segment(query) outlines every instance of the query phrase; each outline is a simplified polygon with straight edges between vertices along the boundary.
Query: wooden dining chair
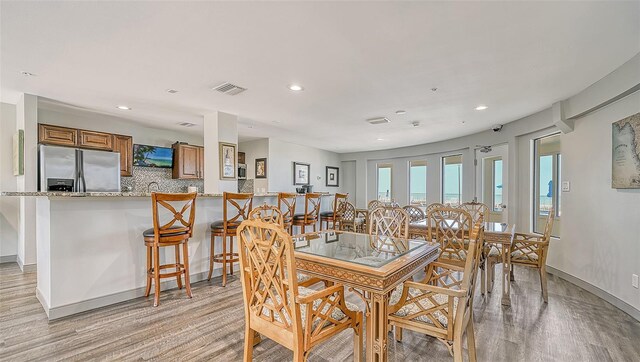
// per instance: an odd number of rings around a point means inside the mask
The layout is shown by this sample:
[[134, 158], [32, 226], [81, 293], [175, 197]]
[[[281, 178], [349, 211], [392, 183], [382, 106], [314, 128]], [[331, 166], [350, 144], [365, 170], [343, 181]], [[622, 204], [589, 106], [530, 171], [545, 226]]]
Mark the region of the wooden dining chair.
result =
[[[165, 278], [175, 277], [179, 289], [183, 288], [182, 277], [184, 275], [187, 297], [192, 298], [189, 267], [188, 241], [192, 236], [195, 217], [195, 207], [196, 193], [178, 194], [155, 193], [151, 194], [152, 208], [153, 228], [143, 231], [143, 237], [147, 252], [146, 266], [147, 272], [147, 281], [145, 297], [149, 297], [152, 281], [155, 287], [154, 306], [159, 306], [160, 280]], [[174, 246], [175, 254], [175, 263], [160, 265], [160, 248]], [[160, 221], [161, 210], [168, 211], [171, 215], [171, 220], [165, 223]], [[161, 273], [161, 269], [170, 269], [175, 268], [174, 272]], [[179, 211], [174, 207], [176, 203], [180, 204]], [[181, 249], [183, 262], [180, 261]]]
[[437, 208], [441, 208], [445, 206], [444, 204], [440, 203], [432, 203], [428, 205], [425, 210], [425, 217], [433, 210]]
[[339, 226], [336, 228], [336, 224], [339, 224], [340, 220], [340, 212], [343, 208], [342, 203], [347, 202], [348, 194], [344, 194], [336, 193], [334, 199], [332, 206], [332, 210], [323, 212], [320, 213], [320, 230], [323, 230], [323, 224], [326, 224], [326, 229], [329, 229], [329, 223], [333, 224], [333, 229], [339, 229]]
[[[484, 237], [482, 223], [477, 223], [472, 229], [469, 246], [461, 265], [456, 265], [448, 263], [434, 262], [437, 267], [438, 273], [429, 274], [422, 282], [407, 281], [391, 294], [389, 310], [389, 323], [394, 327], [395, 337], [398, 342], [402, 341], [403, 328], [434, 337], [443, 342], [456, 362], [463, 362], [463, 337], [466, 332], [469, 361], [476, 362], [476, 351], [473, 321], [473, 302], [475, 287]], [[448, 276], [453, 274], [462, 274], [461, 280], [457, 283], [451, 283]]]
[[410, 222], [415, 222], [420, 221], [426, 218], [424, 211], [420, 208], [416, 206], [412, 205], [407, 205], [402, 208], [409, 214]]
[[252, 361], [254, 343], [259, 342], [260, 334], [293, 351], [294, 361], [306, 361], [310, 350], [347, 329], [352, 328], [354, 332], [354, 360], [360, 361], [362, 352], [363, 332], [363, 314], [357, 310], [356, 306], [345, 301], [343, 285], [334, 285], [321, 290], [314, 290], [299, 286], [297, 279], [293, 277], [296, 272], [292, 237], [279, 225], [256, 219], [243, 222], [238, 229], [240, 245], [240, 259], [245, 317], [244, 361]]
[[452, 263], [458, 265], [464, 264], [469, 243], [469, 236], [474, 224], [471, 215], [461, 208], [449, 207], [444, 206], [432, 209], [427, 215], [427, 240], [431, 240], [440, 244], [440, 251], [438, 259], [440, 261]]
[[469, 213], [472, 217], [474, 224], [482, 217], [484, 220], [488, 220], [489, 214], [489, 209], [487, 205], [483, 203], [476, 202], [475, 200], [471, 202], [466, 202], [461, 204], [460, 207]]
[[543, 234], [515, 233], [511, 249], [511, 279], [514, 280], [513, 269], [515, 265], [531, 267], [538, 269], [540, 280], [542, 293], [544, 302], [548, 303], [547, 281], [546, 262], [551, 235], [555, 216], [555, 212], [552, 206], [549, 211]]
[[295, 214], [296, 204], [298, 194], [294, 193], [289, 193], [280, 192], [278, 195], [278, 207], [281, 211], [283, 216], [283, 220], [285, 229], [291, 234], [293, 234], [293, 218]]
[[367, 206], [367, 210], [368, 208], [369, 212], [376, 208], [376, 207], [380, 206], [384, 206], [382, 202], [378, 200], [373, 200], [369, 201], [369, 202]]
[[365, 222], [365, 218], [357, 216], [356, 209], [354, 205], [348, 201], [343, 204], [343, 209], [339, 226], [340, 230], [355, 232], [362, 232], [362, 229]]
[[[229, 274], [233, 275], [233, 264], [239, 261], [239, 255], [233, 251], [233, 240], [236, 235], [237, 229], [241, 222], [247, 219], [252, 210], [253, 194], [249, 193], [235, 193], [223, 192], [223, 220], [214, 221], [211, 225], [211, 239], [210, 258], [208, 280], [211, 280], [215, 263], [222, 263], [222, 286], [226, 286], [227, 274], [227, 267], [229, 267]], [[217, 254], [215, 252], [215, 237], [222, 237], [222, 252]], [[227, 250], [227, 237], [229, 241], [229, 250]]]
[[369, 217], [369, 234], [374, 237], [381, 236], [386, 236], [396, 238], [408, 238], [409, 216], [407, 212], [401, 208], [388, 206], [379, 206], [371, 211]]
[[306, 226], [312, 226], [315, 233], [316, 229], [316, 226], [318, 222], [321, 204], [321, 199], [322, 195], [319, 193], [306, 193], [305, 196], [305, 204], [304, 213], [300, 214], [295, 214], [293, 218], [293, 226], [299, 226], [302, 234], [304, 234]]

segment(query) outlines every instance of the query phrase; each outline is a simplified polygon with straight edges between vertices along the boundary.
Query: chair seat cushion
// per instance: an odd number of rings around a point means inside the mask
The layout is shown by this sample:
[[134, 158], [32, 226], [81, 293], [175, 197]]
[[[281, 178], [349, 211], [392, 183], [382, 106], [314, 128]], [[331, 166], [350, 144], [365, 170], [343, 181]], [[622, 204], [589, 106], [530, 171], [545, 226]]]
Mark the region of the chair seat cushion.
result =
[[[438, 306], [442, 306], [442, 309], [438, 309], [437, 311], [416, 316], [410, 320], [432, 324], [439, 328], [441, 327], [436, 325], [432, 319], [436, 319], [442, 326], [443, 328], [447, 328], [448, 324], [448, 320], [447, 316], [451, 313], [454, 317], [458, 304], [458, 298], [454, 298], [453, 311], [448, 311], [448, 295], [429, 293], [431, 297], [426, 297], [404, 305], [404, 306], [392, 315], [393, 316], [404, 318], [411, 315], [425, 311]], [[397, 304], [401, 298], [403, 290], [403, 285], [401, 285], [393, 291], [389, 301], [391, 305]], [[418, 297], [425, 292], [411, 287], [408, 293], [410, 298]]]
[[333, 217], [333, 212], [331, 211], [324, 211], [326, 212], [322, 212], [321, 211], [320, 216], [325, 217]]
[[526, 253], [521, 250], [513, 250], [511, 254], [512, 262], [513, 260], [520, 261], [538, 261], [538, 254], [533, 250], [526, 250]]
[[295, 220], [304, 220], [305, 216], [305, 214], [295, 214], [293, 218]]
[[[224, 226], [224, 222], [223, 220], [219, 220], [217, 221], [216, 221], [211, 224], [211, 229], [216, 230], [223, 230]], [[236, 222], [234, 223], [228, 223], [227, 227], [229, 228], [227, 229], [236, 229], [239, 225], [240, 224]]]
[[[332, 319], [339, 321], [345, 318], [346, 316], [343, 311], [338, 308], [333, 308], [331, 315]], [[302, 297], [318, 292], [315, 290], [300, 286], [298, 289], [298, 295]], [[282, 323], [281, 314], [284, 314], [287, 323], [291, 323], [290, 316], [285, 313], [274, 313], [273, 317], [275, 321]], [[306, 305], [302, 304], [300, 306], [302, 324], [305, 328], [307, 314]], [[359, 309], [356, 305], [346, 301], [347, 308], [353, 311], [358, 311]], [[321, 298], [313, 302], [312, 308], [315, 310], [321, 305], [323, 301]], [[262, 308], [262, 315], [270, 318], [271, 311], [267, 308]], [[330, 307], [329, 303], [326, 302], [321, 312], [326, 313]], [[312, 328], [314, 331], [320, 321], [320, 320], [316, 318], [312, 324]], [[271, 298], [266, 298], [265, 303], [269, 305], [273, 305], [273, 302]], [[277, 303], [280, 304], [280, 297], [276, 294]], [[290, 303], [293, 303], [293, 299], [291, 295], [289, 298]], [[331, 324], [329, 321], [325, 322], [325, 327]]]
[[489, 253], [486, 255], [489, 257], [498, 257], [502, 255], [502, 251], [497, 247], [494, 245], [492, 245], [489, 250]]
[[[186, 234], [187, 232], [183, 230], [173, 233], [166, 233], [161, 235], [165, 237], [174, 236]], [[155, 229], [151, 228], [150, 229], [146, 229], [143, 233], [143, 237], [154, 237], [154, 230]], [[168, 229], [184, 229], [184, 227], [180, 226], [173, 226]]]

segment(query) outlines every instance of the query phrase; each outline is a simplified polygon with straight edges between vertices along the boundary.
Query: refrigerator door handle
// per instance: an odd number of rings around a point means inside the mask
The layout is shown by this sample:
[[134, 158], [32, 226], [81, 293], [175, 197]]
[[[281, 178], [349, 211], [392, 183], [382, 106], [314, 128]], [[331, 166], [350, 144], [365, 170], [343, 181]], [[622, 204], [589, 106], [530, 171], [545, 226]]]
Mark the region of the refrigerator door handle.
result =
[[81, 150], [77, 150], [76, 153], [76, 157], [77, 167], [76, 165], [77, 173], [78, 187], [77, 191], [80, 192], [86, 192], [86, 184], [85, 180], [83, 167], [84, 167], [83, 153]]

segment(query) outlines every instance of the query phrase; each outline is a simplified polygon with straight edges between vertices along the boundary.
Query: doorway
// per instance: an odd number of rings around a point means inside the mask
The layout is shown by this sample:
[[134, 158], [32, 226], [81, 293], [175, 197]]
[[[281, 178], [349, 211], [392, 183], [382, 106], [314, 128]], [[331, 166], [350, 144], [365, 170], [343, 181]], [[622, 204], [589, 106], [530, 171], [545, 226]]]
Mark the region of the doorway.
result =
[[476, 177], [476, 199], [489, 207], [489, 215], [487, 221], [504, 223], [508, 222], [508, 214], [506, 209], [508, 204], [508, 144], [504, 144], [494, 146], [477, 148], [475, 151]]

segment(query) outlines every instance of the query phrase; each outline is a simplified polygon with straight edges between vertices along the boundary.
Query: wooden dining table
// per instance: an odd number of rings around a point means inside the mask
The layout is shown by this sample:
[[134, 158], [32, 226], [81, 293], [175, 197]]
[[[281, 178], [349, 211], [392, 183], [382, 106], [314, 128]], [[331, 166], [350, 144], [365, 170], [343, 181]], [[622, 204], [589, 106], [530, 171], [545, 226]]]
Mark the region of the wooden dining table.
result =
[[419, 240], [373, 236], [366, 234], [331, 230], [294, 236], [293, 240], [295, 245], [294, 252], [297, 270], [305, 274], [347, 286], [366, 303], [366, 351], [367, 361], [387, 361], [388, 341], [388, 309], [391, 293], [396, 287], [435, 260], [438, 256], [438, 244]]
[[[484, 251], [485, 271], [489, 267], [487, 255], [490, 249], [494, 247], [498, 249], [500, 253], [502, 264], [502, 271], [501, 275], [502, 283], [502, 296], [501, 301], [502, 305], [509, 306], [511, 302], [510, 299], [510, 293], [511, 281], [510, 277], [511, 263], [511, 244], [512, 246], [515, 230], [515, 225], [511, 224], [495, 222], [484, 222], [484, 228], [485, 246]], [[417, 235], [428, 239], [428, 226], [427, 219], [422, 220], [410, 223], [409, 228], [409, 235]], [[482, 280], [482, 294], [492, 291], [493, 286], [492, 280]], [[452, 224], [450, 219], [447, 222]]]

